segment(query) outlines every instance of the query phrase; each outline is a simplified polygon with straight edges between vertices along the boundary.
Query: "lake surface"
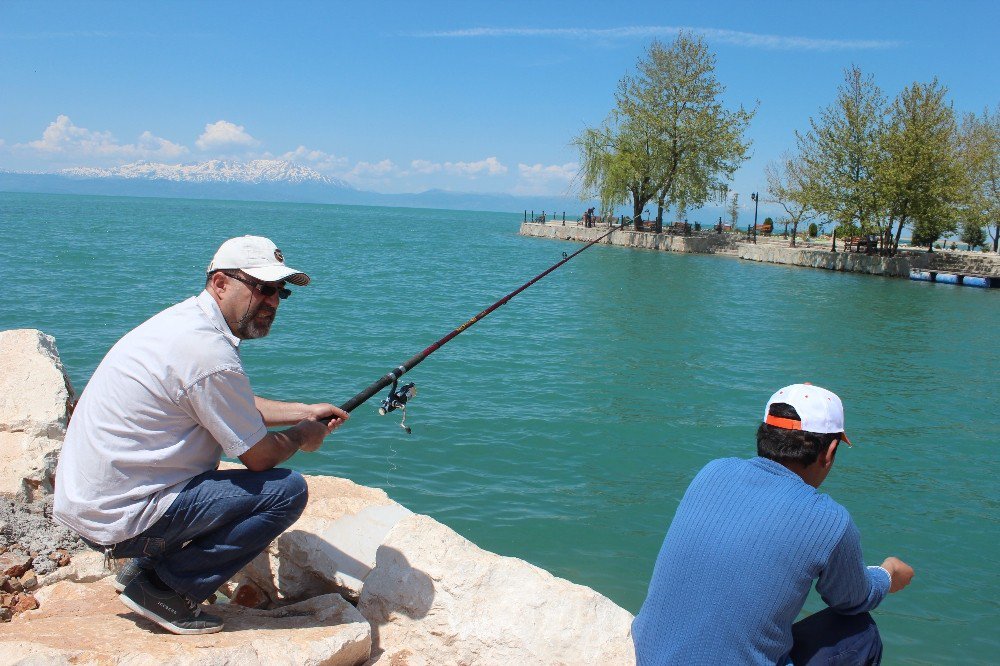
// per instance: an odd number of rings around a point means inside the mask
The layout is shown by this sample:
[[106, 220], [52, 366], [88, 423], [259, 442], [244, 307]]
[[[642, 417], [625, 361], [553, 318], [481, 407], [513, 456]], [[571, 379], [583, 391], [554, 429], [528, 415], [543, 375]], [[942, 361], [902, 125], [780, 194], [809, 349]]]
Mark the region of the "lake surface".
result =
[[[726, 257], [669, 254], [596, 245], [437, 351], [407, 376], [420, 390], [408, 411], [409, 437], [394, 414], [380, 418], [373, 398], [315, 454], [297, 454], [291, 465], [306, 473], [338, 475], [381, 488], [414, 511], [429, 514], [488, 550], [525, 559], [571, 581], [593, 587], [634, 613], [640, 605], [664, 533], [687, 484], [705, 463], [720, 456], [753, 456], [755, 431], [770, 392], [785, 384], [810, 380], [842, 395], [854, 448], [842, 450], [823, 489], [849, 509], [861, 531], [869, 564], [896, 554], [918, 572], [910, 588], [887, 599], [875, 613], [885, 641], [887, 664], [994, 663], [1000, 652], [997, 561], [998, 491], [1000, 292], [740, 261]], [[290, 265], [310, 273], [314, 282], [282, 303], [271, 337], [242, 346], [245, 365], [258, 394], [279, 399], [342, 402], [580, 245], [517, 236], [521, 215], [440, 210], [0, 193], [0, 277], [13, 289], [0, 313], [0, 328], [38, 328], [54, 336], [75, 388], [81, 390], [108, 348], [124, 333], [158, 311], [201, 290], [213, 251], [226, 238], [251, 232], [275, 239]], [[814, 595], [805, 610], [816, 611], [823, 603]]]

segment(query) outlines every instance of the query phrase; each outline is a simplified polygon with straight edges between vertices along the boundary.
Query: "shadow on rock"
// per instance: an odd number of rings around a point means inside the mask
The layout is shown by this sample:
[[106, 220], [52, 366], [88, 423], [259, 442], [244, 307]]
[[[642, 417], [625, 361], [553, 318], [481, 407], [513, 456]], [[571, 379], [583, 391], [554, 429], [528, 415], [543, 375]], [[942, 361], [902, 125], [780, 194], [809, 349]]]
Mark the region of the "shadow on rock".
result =
[[358, 608], [371, 625], [372, 638], [371, 659], [376, 660], [383, 652], [380, 642], [380, 628], [391, 622], [394, 617], [402, 615], [414, 620], [422, 619], [430, 612], [435, 596], [435, 585], [430, 576], [420, 570], [413, 568], [402, 552], [384, 545], [378, 548], [376, 555], [376, 564], [365, 581]]

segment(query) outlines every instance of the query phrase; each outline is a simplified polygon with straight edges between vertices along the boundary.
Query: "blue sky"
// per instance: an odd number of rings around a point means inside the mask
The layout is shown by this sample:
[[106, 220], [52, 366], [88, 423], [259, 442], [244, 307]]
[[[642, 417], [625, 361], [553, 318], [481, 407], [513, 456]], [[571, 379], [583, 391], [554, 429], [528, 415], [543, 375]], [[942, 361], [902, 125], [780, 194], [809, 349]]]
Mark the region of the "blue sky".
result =
[[1000, 103], [1000, 59], [996, 54], [1000, 1], [913, 2], [507, 2], [60, 2], [1, 0], [0, 13], [0, 169], [50, 171], [73, 166], [112, 166], [139, 160], [189, 164], [210, 159], [285, 158], [344, 179], [361, 188], [385, 192], [412, 192], [430, 189], [546, 195], [569, 193], [578, 157], [570, 142], [585, 126], [598, 124], [612, 107], [615, 86], [655, 37], [669, 42], [681, 27], [702, 33], [715, 53], [727, 105], [760, 106], [750, 128], [754, 155], [737, 174], [733, 187], [747, 203], [751, 191], [764, 188], [763, 166], [794, 145], [794, 134], [834, 98], [845, 68], [856, 63], [891, 97], [910, 82], [940, 78], [958, 111], [978, 111]]

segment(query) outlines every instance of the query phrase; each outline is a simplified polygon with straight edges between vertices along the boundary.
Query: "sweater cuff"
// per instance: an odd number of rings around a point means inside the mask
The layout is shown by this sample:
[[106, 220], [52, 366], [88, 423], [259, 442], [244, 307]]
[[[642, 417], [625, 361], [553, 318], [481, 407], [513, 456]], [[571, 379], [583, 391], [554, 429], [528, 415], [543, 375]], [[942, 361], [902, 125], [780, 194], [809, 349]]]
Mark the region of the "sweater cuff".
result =
[[881, 566], [870, 566], [867, 567], [869, 571], [874, 570], [881, 570], [885, 575], [887, 582], [885, 586], [885, 590], [883, 596], [888, 594], [891, 587], [892, 578], [891, 574], [888, 570]]

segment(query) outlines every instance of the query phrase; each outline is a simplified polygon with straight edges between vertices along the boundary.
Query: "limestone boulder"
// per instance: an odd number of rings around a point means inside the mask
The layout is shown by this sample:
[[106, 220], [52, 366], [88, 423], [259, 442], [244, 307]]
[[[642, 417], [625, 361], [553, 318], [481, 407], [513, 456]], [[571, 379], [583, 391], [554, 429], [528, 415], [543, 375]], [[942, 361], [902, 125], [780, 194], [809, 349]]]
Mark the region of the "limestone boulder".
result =
[[74, 395], [68, 378], [60, 361], [54, 338], [34, 329], [0, 331], [0, 495], [29, 501], [52, 492], [54, 475]]
[[[317, 594], [338, 593], [355, 602], [359, 598], [364, 581], [376, 563], [376, 553], [388, 533], [398, 521], [413, 514], [409, 510], [393, 501], [380, 489], [365, 487], [343, 478], [308, 476], [309, 501], [303, 514], [295, 524], [278, 538], [234, 579], [237, 592], [242, 584], [249, 581], [267, 597], [269, 604], [280, 604], [304, 599]], [[257, 596], [257, 589], [252, 589], [252, 596]]]
[[366, 578], [358, 608], [371, 624], [373, 633], [372, 661], [397, 666], [417, 666], [421, 664], [529, 664], [606, 665], [635, 663], [631, 634], [632, 615], [595, 591], [556, 577], [524, 561], [484, 551], [449, 528], [428, 517], [415, 514], [398, 522], [378, 550], [376, 566]]
[[350, 666], [366, 662], [370, 649], [370, 628], [356, 609], [337, 595], [320, 596], [301, 603], [269, 611], [252, 610], [230, 605], [216, 605], [209, 610], [225, 619], [226, 627], [221, 633], [198, 636], [174, 636], [121, 605], [108, 581], [85, 584], [63, 581], [43, 590], [39, 595], [40, 608], [15, 617], [12, 622], [0, 625], [0, 666], [36, 664], [65, 664], [142, 665], [146, 664], [272, 666], [280, 664]]

